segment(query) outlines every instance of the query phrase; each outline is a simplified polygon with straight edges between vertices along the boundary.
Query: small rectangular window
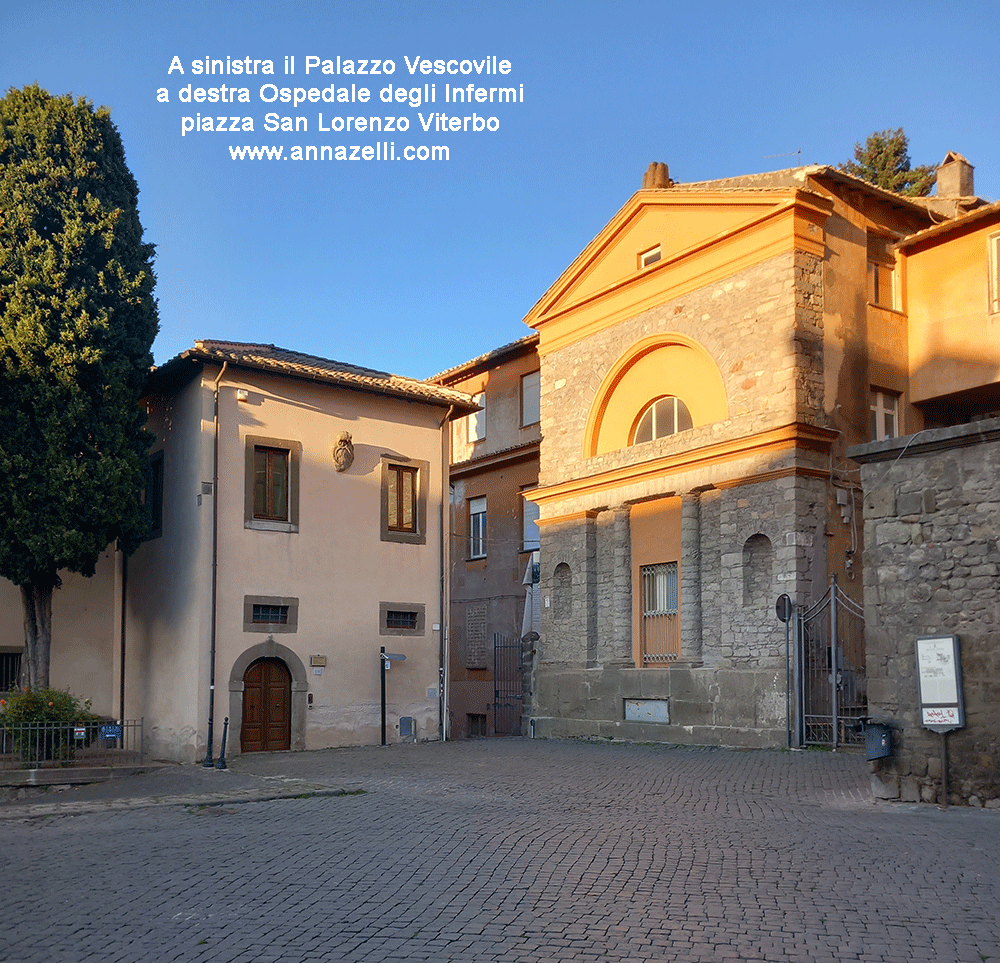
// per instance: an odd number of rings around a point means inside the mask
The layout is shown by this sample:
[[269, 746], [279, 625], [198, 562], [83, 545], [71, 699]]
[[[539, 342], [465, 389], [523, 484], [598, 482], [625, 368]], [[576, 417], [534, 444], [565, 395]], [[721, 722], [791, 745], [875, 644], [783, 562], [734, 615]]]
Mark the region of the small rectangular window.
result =
[[390, 464], [387, 469], [388, 499], [388, 511], [387, 526], [389, 530], [394, 532], [413, 533], [417, 532], [417, 513], [416, 509], [417, 491], [417, 468]]
[[486, 397], [485, 393], [479, 393], [473, 397], [473, 402], [480, 406], [481, 410], [470, 414], [467, 419], [468, 431], [468, 441], [472, 442], [486, 439]]
[[641, 253], [638, 256], [640, 269], [648, 267], [661, 260], [662, 255], [660, 245], [657, 245]]
[[243, 617], [243, 632], [271, 633], [297, 633], [299, 599], [294, 597], [261, 596], [244, 596]]
[[537, 424], [540, 419], [540, 371], [535, 371], [521, 377], [521, 427]]
[[425, 631], [425, 606], [421, 603], [394, 601], [396, 602], [379, 602], [379, 635], [384, 636], [423, 636]]
[[287, 624], [288, 620], [289, 605], [266, 605], [254, 604], [253, 608], [252, 621], [257, 624], [263, 623], [274, 624]]
[[380, 536], [382, 541], [399, 542], [413, 544], [425, 544], [428, 530], [427, 521], [427, 492], [430, 479], [430, 464], [426, 461], [408, 458], [398, 453], [382, 455], [380, 459]]
[[895, 310], [897, 306], [895, 276], [895, 254], [892, 239], [880, 235], [869, 233], [867, 239], [868, 275], [868, 299], [871, 304]]
[[900, 433], [899, 404], [900, 395], [872, 387], [870, 394], [871, 434], [872, 441], [881, 441], [898, 437]]
[[480, 497], [469, 500], [470, 534], [470, 558], [483, 558], [487, 555], [486, 545], [487, 523], [487, 497]]
[[393, 629], [402, 629], [415, 630], [418, 625], [418, 612], [405, 610], [394, 610], [390, 609], [386, 611], [386, 628]]
[[259, 446], [254, 446], [254, 518], [276, 521], [288, 521], [288, 476], [289, 450]]

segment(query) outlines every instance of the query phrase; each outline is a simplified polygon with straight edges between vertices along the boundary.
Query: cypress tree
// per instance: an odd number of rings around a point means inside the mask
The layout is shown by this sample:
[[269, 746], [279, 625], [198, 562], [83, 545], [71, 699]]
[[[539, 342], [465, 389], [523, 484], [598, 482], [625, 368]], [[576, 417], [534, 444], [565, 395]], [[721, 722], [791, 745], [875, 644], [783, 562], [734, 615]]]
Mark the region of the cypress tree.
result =
[[128, 554], [140, 544], [147, 523], [141, 496], [147, 478], [150, 435], [142, 429], [145, 418], [137, 403], [152, 362], [151, 347], [158, 328], [152, 265], [154, 246], [144, 242], [137, 207], [138, 187], [127, 166], [121, 139], [107, 109], [70, 96], [53, 96], [36, 85], [8, 91], [0, 101], [0, 575], [21, 587], [26, 633], [21, 683], [33, 688], [48, 686], [53, 592], [60, 584], [60, 570], [93, 575], [99, 555], [115, 541]]

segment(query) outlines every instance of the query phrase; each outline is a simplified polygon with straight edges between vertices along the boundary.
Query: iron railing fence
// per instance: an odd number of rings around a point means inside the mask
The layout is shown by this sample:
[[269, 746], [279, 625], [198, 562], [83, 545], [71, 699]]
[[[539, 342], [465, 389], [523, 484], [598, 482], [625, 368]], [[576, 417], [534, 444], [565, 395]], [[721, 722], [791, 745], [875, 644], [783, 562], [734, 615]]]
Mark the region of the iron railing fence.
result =
[[142, 765], [143, 759], [143, 719], [120, 722], [82, 722], [0, 723], [0, 770], [95, 766], [114, 767]]
[[830, 586], [822, 598], [809, 608], [799, 608], [795, 622], [800, 727], [799, 738], [801, 745], [864, 745], [862, 722], [867, 716], [866, 657], [863, 608], [846, 595], [833, 577]]

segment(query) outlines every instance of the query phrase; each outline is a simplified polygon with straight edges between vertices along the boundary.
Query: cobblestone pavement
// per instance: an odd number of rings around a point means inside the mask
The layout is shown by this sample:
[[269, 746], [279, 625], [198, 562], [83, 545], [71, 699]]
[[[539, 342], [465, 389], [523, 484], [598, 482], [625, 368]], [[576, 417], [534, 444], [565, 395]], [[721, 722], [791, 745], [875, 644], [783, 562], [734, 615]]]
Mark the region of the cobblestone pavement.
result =
[[[242, 757], [234, 766], [241, 787], [227, 803], [118, 808], [108, 801], [39, 818], [37, 806], [9, 812], [0, 825], [4, 922], [0, 939], [0, 960], [21, 963], [74, 961], [476, 961], [867, 961], [1000, 961], [1000, 812], [871, 803], [865, 761], [857, 755], [495, 740]], [[243, 802], [249, 787], [365, 791]]]

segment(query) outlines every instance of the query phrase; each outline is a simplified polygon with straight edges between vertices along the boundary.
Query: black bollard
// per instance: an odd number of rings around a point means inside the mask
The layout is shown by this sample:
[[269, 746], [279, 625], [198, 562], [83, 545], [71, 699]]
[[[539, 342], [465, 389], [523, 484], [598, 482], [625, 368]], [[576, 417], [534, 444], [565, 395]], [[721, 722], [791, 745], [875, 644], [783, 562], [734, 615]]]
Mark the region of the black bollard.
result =
[[216, 766], [217, 770], [227, 770], [227, 765], [225, 760], [226, 744], [229, 719], [225, 716], [221, 744], [220, 755]]

